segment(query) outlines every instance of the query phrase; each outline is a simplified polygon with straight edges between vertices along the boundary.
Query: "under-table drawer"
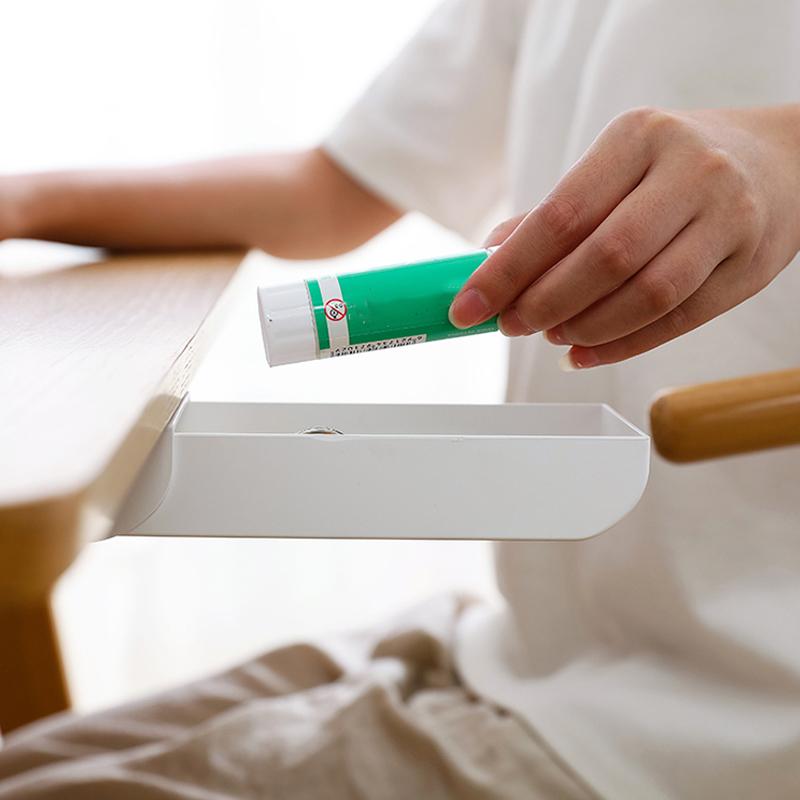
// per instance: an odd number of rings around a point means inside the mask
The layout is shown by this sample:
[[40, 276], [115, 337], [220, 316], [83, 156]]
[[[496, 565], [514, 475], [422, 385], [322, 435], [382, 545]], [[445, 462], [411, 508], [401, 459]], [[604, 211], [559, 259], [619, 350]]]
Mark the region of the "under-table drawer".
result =
[[572, 539], [588, 537], [607, 529], [635, 506], [646, 485], [649, 467], [649, 438], [604, 404], [414, 405], [344, 405], [193, 402], [186, 399], [150, 457], [117, 520], [115, 533], [217, 536], [533, 539]]

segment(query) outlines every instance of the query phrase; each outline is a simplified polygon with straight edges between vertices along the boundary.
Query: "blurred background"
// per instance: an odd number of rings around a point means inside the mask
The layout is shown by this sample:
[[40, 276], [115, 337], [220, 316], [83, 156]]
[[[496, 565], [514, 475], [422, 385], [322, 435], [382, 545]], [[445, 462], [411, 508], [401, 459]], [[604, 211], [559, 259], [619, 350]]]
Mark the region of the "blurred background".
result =
[[[102, 0], [8, 0], [0, 4], [0, 72], [3, 89], [3, 123], [0, 127], [0, 172], [110, 165], [145, 165], [249, 151], [292, 149], [317, 143], [436, 4], [436, 0], [378, 3], [368, 0], [292, 0], [146, 0], [109, 2]], [[362, 627], [437, 593], [456, 589], [495, 599], [489, 546], [478, 542], [404, 542], [133, 538], [111, 539], [89, 547], [59, 585], [55, 603], [76, 705], [81, 711], [100, 707], [206, 674], [283, 642]], [[341, 270], [353, 270], [462, 251], [470, 245], [420, 217], [410, 216], [357, 252], [328, 262], [287, 263], [255, 253], [248, 258], [238, 301], [191, 389], [194, 398], [338, 402], [499, 402], [506, 372], [503, 339], [497, 334], [269, 370], [264, 360], [252, 287]]]

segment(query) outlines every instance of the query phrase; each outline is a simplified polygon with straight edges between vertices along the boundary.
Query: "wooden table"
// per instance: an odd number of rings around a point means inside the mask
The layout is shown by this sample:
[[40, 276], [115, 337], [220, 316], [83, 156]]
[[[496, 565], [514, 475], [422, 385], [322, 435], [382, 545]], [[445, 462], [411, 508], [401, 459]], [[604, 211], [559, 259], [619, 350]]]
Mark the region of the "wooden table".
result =
[[8, 243], [0, 246], [0, 730], [7, 731], [70, 705], [50, 604], [52, 588], [85, 544], [107, 535], [118, 506], [182, 396], [220, 318], [244, 253], [232, 252], [108, 256], [98, 252]]

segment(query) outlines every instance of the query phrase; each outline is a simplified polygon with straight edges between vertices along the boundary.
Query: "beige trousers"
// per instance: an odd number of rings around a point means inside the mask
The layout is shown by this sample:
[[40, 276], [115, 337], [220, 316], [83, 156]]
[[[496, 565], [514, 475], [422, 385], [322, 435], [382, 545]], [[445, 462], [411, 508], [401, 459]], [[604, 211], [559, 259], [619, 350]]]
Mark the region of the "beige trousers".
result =
[[12, 734], [0, 750], [0, 799], [5, 800], [191, 800], [220, 800], [224, 798], [287, 798], [303, 800], [437, 800], [588, 799], [594, 795], [515, 717], [474, 697], [460, 685], [452, 663], [453, 628], [465, 605], [455, 598], [443, 598], [427, 604], [382, 630], [342, 638], [325, 646], [297, 645], [277, 649], [221, 675], [110, 711], [83, 717], [62, 714]]

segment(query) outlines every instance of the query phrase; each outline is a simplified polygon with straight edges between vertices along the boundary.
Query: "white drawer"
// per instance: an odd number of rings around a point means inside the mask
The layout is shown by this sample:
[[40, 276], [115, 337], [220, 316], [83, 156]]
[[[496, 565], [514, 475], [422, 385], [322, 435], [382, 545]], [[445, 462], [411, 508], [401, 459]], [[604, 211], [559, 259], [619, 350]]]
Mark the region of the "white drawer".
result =
[[[533, 539], [578, 539], [606, 530], [636, 505], [646, 485], [649, 468], [649, 438], [606, 406], [593, 404], [431, 405], [342, 405], [190, 402], [187, 398], [163, 434], [118, 517], [115, 533], [216, 536]], [[335, 429], [341, 433], [319, 434], [301, 432], [316, 427]]]

